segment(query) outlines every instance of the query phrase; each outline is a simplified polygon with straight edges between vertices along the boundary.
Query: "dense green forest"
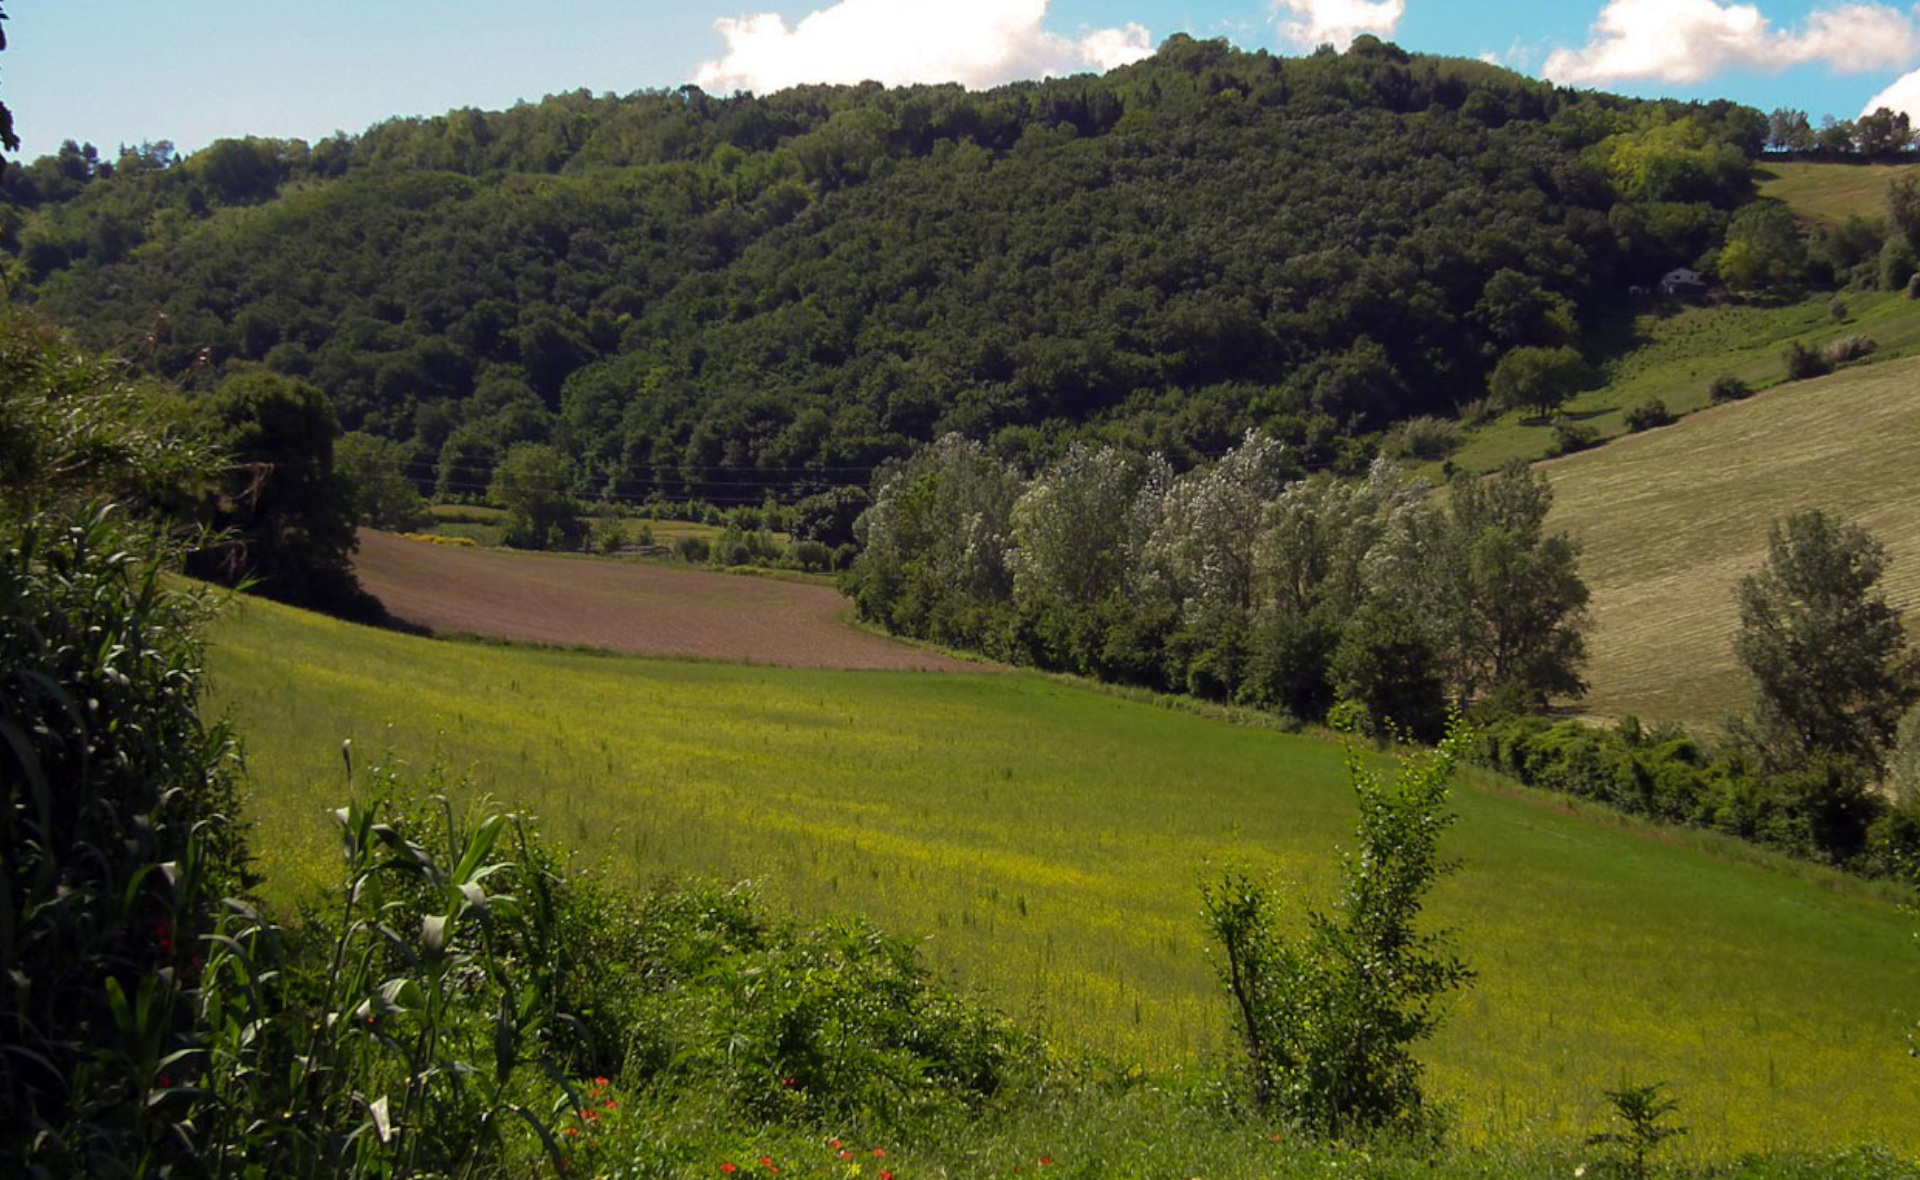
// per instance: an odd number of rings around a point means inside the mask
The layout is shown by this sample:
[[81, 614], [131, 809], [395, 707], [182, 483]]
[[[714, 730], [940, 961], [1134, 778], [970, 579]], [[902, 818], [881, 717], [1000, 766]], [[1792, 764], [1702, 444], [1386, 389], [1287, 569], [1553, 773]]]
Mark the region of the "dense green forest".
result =
[[228, 139], [181, 160], [167, 144], [146, 144], [108, 160], [83, 145], [4, 171], [6, 281], [48, 315], [168, 378], [206, 387], [251, 365], [312, 382], [328, 395], [343, 426], [406, 442], [411, 476], [452, 498], [484, 494], [495, 459], [516, 442], [556, 443], [575, 464], [579, 491], [617, 499], [694, 495], [722, 505], [866, 482], [878, 463], [955, 430], [1029, 463], [1058, 456], [1075, 437], [1163, 451], [1182, 469], [1259, 428], [1315, 466], [1361, 469], [1382, 427], [1480, 399], [1498, 362], [1515, 349], [1575, 345], [1639, 286], [1714, 249], [1751, 191], [1750, 166], [1769, 134], [1766, 116], [1740, 105], [1653, 103], [1565, 90], [1478, 62], [1417, 56], [1364, 36], [1347, 52], [1288, 59], [1175, 36], [1152, 59], [1112, 72], [971, 92], [955, 87], [811, 87], [721, 99], [692, 88], [619, 97], [572, 93], [507, 110], [399, 120], [317, 142]]

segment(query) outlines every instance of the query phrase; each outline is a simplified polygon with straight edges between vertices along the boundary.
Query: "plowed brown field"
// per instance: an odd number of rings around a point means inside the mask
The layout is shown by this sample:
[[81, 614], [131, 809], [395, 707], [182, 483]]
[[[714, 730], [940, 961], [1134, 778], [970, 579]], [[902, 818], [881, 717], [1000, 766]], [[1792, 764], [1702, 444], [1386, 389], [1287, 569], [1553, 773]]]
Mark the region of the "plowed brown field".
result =
[[537, 643], [589, 647], [643, 655], [682, 656], [807, 668], [984, 672], [986, 668], [924, 651], [855, 629], [843, 620], [848, 602], [830, 587], [626, 562], [432, 544], [362, 529], [356, 565], [362, 583], [399, 620], [437, 632], [474, 634]]

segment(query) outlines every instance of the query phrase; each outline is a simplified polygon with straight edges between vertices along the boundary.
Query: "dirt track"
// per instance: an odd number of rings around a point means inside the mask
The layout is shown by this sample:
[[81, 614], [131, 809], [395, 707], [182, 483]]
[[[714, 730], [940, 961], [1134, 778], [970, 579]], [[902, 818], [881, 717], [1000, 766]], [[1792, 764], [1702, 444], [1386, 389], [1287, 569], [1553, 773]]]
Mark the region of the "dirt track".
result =
[[808, 668], [979, 672], [987, 669], [861, 632], [842, 621], [847, 601], [830, 587], [626, 562], [437, 545], [362, 529], [356, 565], [362, 583], [397, 619], [438, 632], [466, 633], [548, 644], [583, 646], [636, 654], [680, 656]]

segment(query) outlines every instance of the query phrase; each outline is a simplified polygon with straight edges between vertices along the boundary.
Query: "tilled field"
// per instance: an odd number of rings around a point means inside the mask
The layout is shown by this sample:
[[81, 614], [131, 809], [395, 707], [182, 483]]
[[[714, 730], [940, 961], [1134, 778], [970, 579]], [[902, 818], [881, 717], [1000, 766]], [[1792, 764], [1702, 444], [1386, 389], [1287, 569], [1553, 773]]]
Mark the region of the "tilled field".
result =
[[362, 583], [399, 620], [440, 633], [464, 633], [537, 643], [589, 647], [635, 654], [690, 657], [806, 668], [869, 670], [981, 671], [985, 668], [904, 645], [856, 629], [843, 621], [847, 601], [830, 587], [617, 561], [437, 545], [363, 529], [356, 565]]

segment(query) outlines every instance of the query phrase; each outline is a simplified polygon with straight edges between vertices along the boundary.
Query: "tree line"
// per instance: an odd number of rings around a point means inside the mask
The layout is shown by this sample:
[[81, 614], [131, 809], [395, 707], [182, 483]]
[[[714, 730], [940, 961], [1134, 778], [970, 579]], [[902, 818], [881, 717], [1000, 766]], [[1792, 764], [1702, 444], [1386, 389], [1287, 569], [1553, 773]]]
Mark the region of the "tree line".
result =
[[862, 615], [900, 633], [983, 651], [998, 658], [1281, 712], [1303, 721], [1321, 721], [1338, 705], [1370, 732], [1434, 739], [1450, 709], [1490, 700], [1525, 710], [1581, 695], [1586, 597], [1572, 541], [1544, 529], [1552, 494], [1543, 477], [1519, 465], [1490, 478], [1454, 480], [1444, 496], [1383, 460], [1364, 479], [1304, 478], [1295, 452], [1255, 432], [1215, 463], [1177, 475], [1163, 458], [1081, 443], [1028, 478], [973, 441], [950, 435], [882, 476], [857, 527], [864, 546], [845, 582]]

